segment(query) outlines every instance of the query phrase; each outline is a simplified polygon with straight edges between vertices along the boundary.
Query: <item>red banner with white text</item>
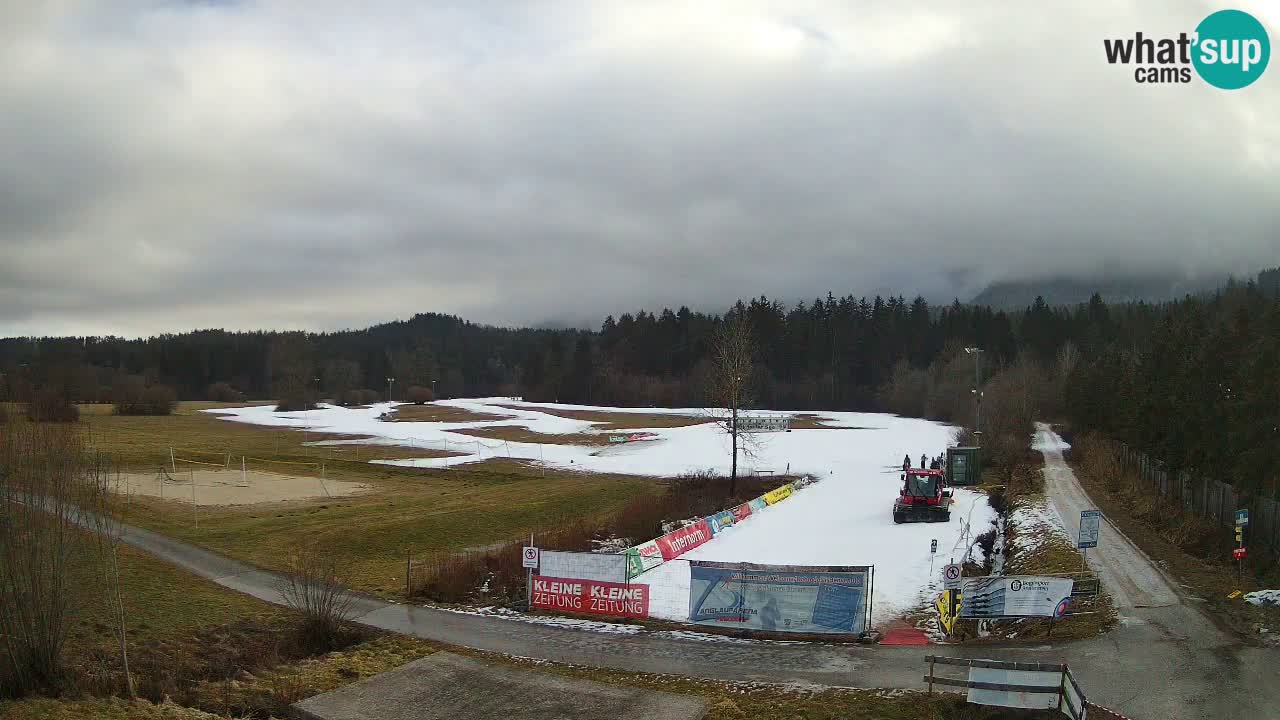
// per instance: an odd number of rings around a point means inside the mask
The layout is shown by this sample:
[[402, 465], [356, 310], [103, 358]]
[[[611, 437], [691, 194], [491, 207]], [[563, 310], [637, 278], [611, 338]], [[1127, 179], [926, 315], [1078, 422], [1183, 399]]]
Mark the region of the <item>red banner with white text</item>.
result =
[[659, 538], [655, 541], [661, 552], [664, 560], [671, 560], [709, 541], [713, 536], [709, 522], [705, 518], [697, 522], [669, 533]]
[[595, 581], [533, 576], [532, 607], [558, 611], [599, 615], [611, 617], [647, 618], [649, 610], [649, 586], [642, 584], [624, 584]]

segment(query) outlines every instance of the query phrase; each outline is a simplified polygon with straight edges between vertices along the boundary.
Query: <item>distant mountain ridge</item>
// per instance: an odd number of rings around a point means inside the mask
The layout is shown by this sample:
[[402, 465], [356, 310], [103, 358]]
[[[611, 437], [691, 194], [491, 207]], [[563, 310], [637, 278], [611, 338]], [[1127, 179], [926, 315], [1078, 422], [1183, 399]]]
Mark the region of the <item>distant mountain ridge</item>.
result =
[[1087, 302], [1094, 293], [1099, 293], [1108, 304], [1136, 301], [1158, 302], [1182, 298], [1186, 295], [1211, 292], [1225, 285], [1231, 279], [1227, 274], [1193, 278], [1177, 275], [1154, 275], [1138, 277], [1085, 279], [1066, 277], [1059, 277], [1025, 281], [1006, 281], [992, 284], [972, 298], [970, 302], [975, 305], [984, 305], [1003, 310], [1020, 310], [1032, 304], [1037, 296], [1043, 297], [1050, 306], [1074, 305]]

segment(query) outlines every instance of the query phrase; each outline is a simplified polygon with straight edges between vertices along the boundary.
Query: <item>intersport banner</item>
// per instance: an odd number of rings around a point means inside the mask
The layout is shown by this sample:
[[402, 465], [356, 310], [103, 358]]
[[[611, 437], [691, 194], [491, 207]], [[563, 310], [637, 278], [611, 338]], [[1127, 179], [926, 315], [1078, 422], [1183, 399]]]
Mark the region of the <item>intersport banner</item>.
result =
[[627, 584], [538, 576], [533, 576], [532, 607], [559, 611], [601, 615], [611, 617], [646, 618], [649, 611], [649, 586], [641, 584]]
[[696, 624], [777, 632], [824, 634], [861, 634], [865, 629], [865, 611], [869, 566], [786, 566], [690, 561], [690, 621]]
[[663, 560], [671, 560], [709, 541], [713, 537], [709, 521], [705, 518], [695, 523], [662, 536], [655, 541], [661, 552]]

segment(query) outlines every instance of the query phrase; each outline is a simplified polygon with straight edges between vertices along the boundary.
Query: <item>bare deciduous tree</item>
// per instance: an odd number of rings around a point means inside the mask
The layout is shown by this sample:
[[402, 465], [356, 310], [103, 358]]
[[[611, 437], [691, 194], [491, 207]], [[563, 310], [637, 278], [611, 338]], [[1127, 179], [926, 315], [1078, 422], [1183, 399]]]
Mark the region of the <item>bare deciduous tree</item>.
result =
[[284, 577], [280, 590], [287, 605], [301, 614], [304, 640], [314, 649], [325, 650], [335, 648], [341, 627], [350, 617], [352, 598], [343, 584], [343, 566], [333, 552], [321, 548], [315, 543], [306, 543], [290, 555], [288, 570]]
[[714, 407], [708, 411], [721, 430], [730, 437], [732, 450], [730, 495], [736, 493], [738, 458], [740, 452], [750, 457], [755, 447], [753, 436], [741, 433], [738, 422], [741, 411], [753, 401], [755, 344], [750, 322], [739, 308], [728, 312], [713, 337], [711, 360], [706, 378], [708, 398]]
[[[81, 432], [76, 426], [14, 422], [0, 436], [0, 648], [7, 662], [0, 663], [0, 687], [16, 695], [41, 690], [56, 692], [63, 677], [62, 650], [72, 618], [96, 592], [106, 593], [113, 606], [128, 688], [132, 695], [125, 646], [123, 606], [114, 552], [119, 530], [111, 516], [109, 495], [115, 476], [108, 461], [86, 450]], [[77, 558], [88, 558], [106, 582], [84, 582], [72, 577]], [[95, 541], [102, 552], [92, 552]]]

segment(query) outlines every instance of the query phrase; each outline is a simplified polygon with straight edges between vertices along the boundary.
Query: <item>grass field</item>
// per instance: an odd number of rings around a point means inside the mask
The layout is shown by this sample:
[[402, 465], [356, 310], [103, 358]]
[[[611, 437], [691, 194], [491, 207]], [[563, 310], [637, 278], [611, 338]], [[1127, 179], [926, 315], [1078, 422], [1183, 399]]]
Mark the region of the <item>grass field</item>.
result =
[[[126, 520], [266, 568], [281, 569], [291, 549], [311, 540], [350, 561], [353, 587], [392, 598], [403, 592], [406, 552], [417, 554], [484, 546], [522, 536], [533, 530], [555, 526], [570, 518], [595, 517], [615, 512], [630, 500], [661, 489], [653, 481], [641, 478], [548, 471], [511, 461], [494, 461], [447, 470], [426, 470], [326, 459], [327, 478], [369, 484], [371, 492], [353, 497], [242, 507], [200, 508], [197, 529], [189, 503], [181, 499], [131, 498]], [[98, 448], [114, 455], [125, 469], [146, 473], [168, 463], [168, 447], [177, 446], [193, 457], [231, 453], [282, 461], [317, 462], [316, 449], [303, 447], [303, 432], [224, 421], [205, 413], [190, 412], [185, 411], [168, 417], [128, 417], [86, 412], [83, 417]], [[404, 457], [421, 456], [406, 449]], [[306, 438], [313, 441], [322, 437], [313, 433]]]
[[711, 418], [703, 416], [634, 412], [619, 412], [572, 409], [563, 409], [497, 404], [496, 406], [519, 410], [539, 412], [563, 418], [599, 423], [594, 429], [603, 431], [633, 429], [686, 427], [710, 422]]
[[516, 426], [486, 427], [458, 429], [449, 432], [490, 440], [561, 445], [579, 445], [586, 446], [609, 445], [608, 435], [601, 433], [570, 433], [556, 434], [535, 432], [526, 427]]
[[512, 416], [473, 411], [452, 406], [431, 404], [421, 405], [397, 405], [393, 415], [393, 421], [402, 422], [423, 421], [438, 422], [468, 422], [510, 420]]

